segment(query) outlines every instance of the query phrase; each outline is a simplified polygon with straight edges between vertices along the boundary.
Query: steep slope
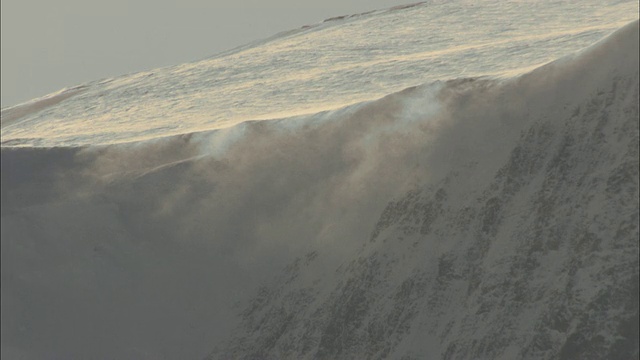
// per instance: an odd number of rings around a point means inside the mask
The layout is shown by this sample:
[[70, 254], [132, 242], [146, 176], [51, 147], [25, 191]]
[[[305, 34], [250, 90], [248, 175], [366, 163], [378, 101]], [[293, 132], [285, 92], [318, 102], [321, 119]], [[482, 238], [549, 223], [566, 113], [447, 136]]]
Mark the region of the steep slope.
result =
[[446, 84], [438, 94], [443, 107], [434, 121], [441, 125], [426, 152], [421, 182], [385, 207], [372, 232], [355, 256], [334, 269], [325, 265], [322, 251], [313, 251], [291, 263], [273, 285], [262, 288], [242, 313], [243, 322], [232, 341], [215, 349], [208, 358], [265, 359], [383, 359], [516, 359], [635, 359], [638, 353], [638, 21], [577, 56], [552, 63], [524, 76], [504, 82], [489, 80], [454, 81]]

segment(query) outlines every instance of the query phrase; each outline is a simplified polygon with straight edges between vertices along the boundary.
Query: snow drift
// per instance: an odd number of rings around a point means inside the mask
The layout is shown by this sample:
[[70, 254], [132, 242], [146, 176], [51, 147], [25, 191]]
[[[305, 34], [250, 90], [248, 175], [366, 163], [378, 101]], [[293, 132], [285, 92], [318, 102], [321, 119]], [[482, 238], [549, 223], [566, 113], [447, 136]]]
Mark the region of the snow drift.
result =
[[512, 79], [459, 79], [414, 87], [368, 103], [283, 121], [247, 122], [228, 129], [111, 146], [63, 148], [2, 148], [2, 356], [9, 358], [127, 358], [150, 359], [201, 358], [294, 359], [413, 358], [638, 358], [638, 24], [637, 20], [587, 50]]

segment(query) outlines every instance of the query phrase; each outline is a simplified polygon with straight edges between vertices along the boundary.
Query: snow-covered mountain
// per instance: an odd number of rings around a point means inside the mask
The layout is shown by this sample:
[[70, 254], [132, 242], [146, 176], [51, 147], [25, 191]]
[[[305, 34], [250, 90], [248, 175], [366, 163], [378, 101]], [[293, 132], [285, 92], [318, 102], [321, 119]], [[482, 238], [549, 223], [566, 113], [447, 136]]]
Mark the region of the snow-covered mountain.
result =
[[[423, 52], [408, 53], [427, 44], [409, 37], [425, 16], [449, 14], [440, 21], [452, 23], [461, 16], [453, 2], [434, 2], [338, 19], [307, 27], [200, 62], [78, 86], [2, 111], [1, 200], [2, 359], [637, 359], [639, 354], [638, 258], [639, 120], [638, 19], [588, 47], [526, 72], [550, 53], [557, 59], [563, 45], [573, 49], [621, 21], [615, 15], [628, 13], [629, 1], [584, 7], [580, 32], [549, 18], [549, 14], [585, 6], [562, 2], [507, 4], [503, 15], [494, 2], [473, 2], [487, 34], [506, 25], [498, 16], [516, 15], [518, 7], [535, 6], [552, 32], [528, 33], [515, 23], [498, 38], [475, 37], [465, 45], [459, 41]], [[343, 45], [313, 70], [297, 63], [295, 46], [313, 47], [350, 32], [362, 36], [352, 44], [364, 45], [368, 35], [380, 42], [380, 48]], [[397, 59], [386, 52], [373, 24], [379, 24], [408, 51]], [[435, 62], [457, 60], [418, 85], [409, 87], [415, 63], [436, 72]], [[252, 68], [251, 56], [267, 70], [259, 75], [238, 70]], [[395, 68], [398, 81], [382, 99], [375, 96], [391, 83]], [[470, 75], [448, 76], [467, 65]], [[429, 39], [451, 38], [444, 30]], [[352, 86], [337, 81], [341, 78], [356, 81]], [[216, 93], [216, 86], [237, 92]]]
[[634, 359], [638, 357], [638, 27], [636, 21], [580, 56], [542, 67], [524, 76], [504, 82], [468, 80], [445, 83], [439, 94], [448, 113], [434, 121], [443, 122], [437, 139], [421, 144], [429, 150], [417, 152], [427, 179], [387, 205], [357, 254], [335, 269], [314, 264], [326, 254], [312, 251], [290, 263], [274, 286], [264, 287], [243, 311], [243, 324], [231, 341], [212, 354], [211, 358], [274, 359], [290, 358], [329, 359]]

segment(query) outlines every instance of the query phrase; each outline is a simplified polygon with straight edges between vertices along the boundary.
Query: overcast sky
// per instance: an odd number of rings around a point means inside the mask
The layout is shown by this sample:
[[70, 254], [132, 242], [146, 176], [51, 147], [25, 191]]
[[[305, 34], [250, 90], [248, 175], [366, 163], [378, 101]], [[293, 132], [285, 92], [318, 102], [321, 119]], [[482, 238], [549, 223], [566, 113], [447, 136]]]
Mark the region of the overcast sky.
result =
[[1, 0], [1, 107], [10, 106], [66, 87], [104, 78], [202, 59], [228, 49], [287, 30], [320, 21], [328, 17], [356, 13], [414, 2], [410, 0], [152, 0], [111, 0], [107, 1], [83, 0]]

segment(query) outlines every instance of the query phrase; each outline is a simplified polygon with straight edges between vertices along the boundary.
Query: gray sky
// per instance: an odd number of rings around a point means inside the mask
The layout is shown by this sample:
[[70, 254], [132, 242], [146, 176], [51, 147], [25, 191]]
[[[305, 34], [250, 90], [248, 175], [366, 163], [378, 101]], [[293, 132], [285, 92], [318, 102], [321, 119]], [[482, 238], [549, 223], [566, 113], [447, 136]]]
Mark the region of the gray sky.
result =
[[60, 89], [89, 81], [201, 59], [254, 40], [267, 37], [281, 31], [320, 21], [328, 17], [356, 13], [414, 2], [410, 0], [143, 0], [113, 0], [107, 1], [85, 0], [1, 0], [1, 107], [10, 106]]

